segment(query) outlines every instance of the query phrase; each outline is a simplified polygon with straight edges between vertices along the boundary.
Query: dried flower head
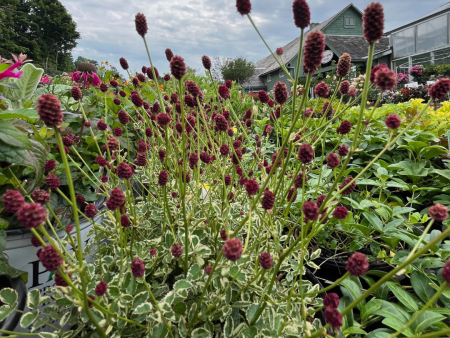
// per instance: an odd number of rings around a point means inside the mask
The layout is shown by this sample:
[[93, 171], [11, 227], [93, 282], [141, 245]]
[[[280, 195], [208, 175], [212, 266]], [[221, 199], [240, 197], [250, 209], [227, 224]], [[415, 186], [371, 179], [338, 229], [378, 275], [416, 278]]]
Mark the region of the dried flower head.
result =
[[364, 254], [357, 252], [348, 258], [348, 259], [346, 263], [346, 270], [353, 276], [361, 276], [365, 274], [368, 270], [369, 268], [369, 262], [365, 256]]
[[351, 67], [351, 57], [348, 53], [344, 53], [339, 57], [336, 74], [338, 74], [336, 75], [343, 78], [345, 77], [349, 74]]
[[52, 127], [58, 127], [62, 124], [63, 120], [63, 115], [61, 109], [61, 105], [59, 99], [55, 95], [51, 94], [43, 94], [38, 98], [37, 111], [40, 118], [47, 126]]
[[237, 238], [229, 238], [231, 239], [227, 239], [222, 248], [223, 255], [229, 260], [234, 262], [238, 260], [241, 256], [243, 251], [243, 249], [241, 241]]
[[173, 56], [170, 61], [171, 74], [178, 80], [181, 80], [186, 73], [186, 67], [184, 59], [180, 56]]
[[323, 58], [325, 47], [325, 35], [320, 31], [313, 31], [307, 35], [304, 45], [303, 65], [303, 69], [305, 73], [309, 73], [313, 74], [321, 64]]
[[439, 204], [436, 204], [431, 207], [428, 210], [429, 215], [433, 220], [442, 222], [446, 220], [448, 217], [449, 216], [447, 207], [443, 205]]
[[147, 34], [148, 30], [148, 27], [146, 18], [144, 14], [140, 13], [137, 13], [135, 17], [135, 25], [137, 33], [143, 37]]
[[363, 18], [363, 28], [364, 36], [365, 40], [369, 43], [375, 42], [380, 40], [383, 35], [384, 27], [384, 20], [385, 22], [383, 8], [381, 4], [376, 2], [372, 2], [374, 3], [369, 4], [364, 11]]
[[19, 191], [15, 190], [7, 190], [5, 194], [3, 196], [3, 206], [5, 211], [11, 213], [16, 213], [22, 206], [25, 202], [24, 198]]
[[250, 0], [236, 0], [236, 4], [237, 12], [241, 14], [242, 16], [245, 15], [249, 14], [251, 12], [252, 6]]

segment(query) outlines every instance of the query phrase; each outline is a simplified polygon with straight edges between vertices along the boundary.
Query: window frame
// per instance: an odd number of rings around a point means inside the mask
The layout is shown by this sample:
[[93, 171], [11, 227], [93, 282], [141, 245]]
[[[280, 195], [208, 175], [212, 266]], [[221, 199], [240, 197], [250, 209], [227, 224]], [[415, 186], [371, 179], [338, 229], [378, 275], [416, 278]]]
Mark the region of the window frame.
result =
[[[355, 18], [353, 17], [344, 17], [344, 28], [355, 28]], [[347, 24], [347, 19], [349, 20], [349, 24]], [[353, 23], [350, 22], [353, 21]]]
[[285, 76], [284, 72], [280, 67], [279, 72], [279, 78], [281, 78]]
[[271, 74], [267, 74], [267, 82], [271, 82]]

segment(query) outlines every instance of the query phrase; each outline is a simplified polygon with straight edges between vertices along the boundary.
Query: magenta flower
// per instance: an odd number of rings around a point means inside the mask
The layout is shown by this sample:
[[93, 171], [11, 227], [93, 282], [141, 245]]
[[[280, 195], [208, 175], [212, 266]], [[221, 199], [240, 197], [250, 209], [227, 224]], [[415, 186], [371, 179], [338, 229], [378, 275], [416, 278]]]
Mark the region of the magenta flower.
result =
[[68, 75], [71, 76], [72, 81], [77, 83], [82, 84], [86, 87], [90, 85], [96, 86], [100, 84], [101, 82], [100, 78], [99, 78], [95, 72], [85, 72], [77, 71]]
[[0, 72], [0, 80], [4, 79], [5, 78], [20, 78], [22, 73], [24, 72], [20, 71], [16, 73], [12, 72], [15, 69], [19, 67], [22, 63], [21, 61], [18, 62], [14, 63], [12, 66], [2, 72]]

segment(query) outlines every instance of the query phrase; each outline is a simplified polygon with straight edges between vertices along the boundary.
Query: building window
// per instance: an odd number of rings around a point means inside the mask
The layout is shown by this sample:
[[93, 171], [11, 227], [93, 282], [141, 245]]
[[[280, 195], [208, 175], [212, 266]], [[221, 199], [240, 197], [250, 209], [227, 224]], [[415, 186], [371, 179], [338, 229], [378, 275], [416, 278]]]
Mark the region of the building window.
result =
[[281, 68], [279, 71], [279, 77], [281, 78], [285, 76], [283, 75], [285, 75], [283, 70]]
[[354, 18], [352, 17], [345, 17], [345, 26], [353, 26], [355, 25], [354, 20]]
[[443, 46], [447, 45], [447, 17], [448, 16], [444, 15], [417, 25], [417, 48], [416, 52], [419, 52], [437, 48]]
[[267, 77], [267, 82], [271, 82], [271, 74], [268, 74]]
[[392, 39], [394, 54], [394, 58], [406, 56], [415, 53], [415, 36], [414, 27], [411, 27], [400, 32], [393, 34]]

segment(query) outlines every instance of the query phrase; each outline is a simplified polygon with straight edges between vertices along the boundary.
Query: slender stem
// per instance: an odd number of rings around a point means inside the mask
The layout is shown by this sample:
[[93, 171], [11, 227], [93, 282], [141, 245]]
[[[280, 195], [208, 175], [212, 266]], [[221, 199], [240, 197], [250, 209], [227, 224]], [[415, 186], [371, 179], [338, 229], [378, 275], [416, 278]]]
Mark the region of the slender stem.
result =
[[315, 295], [325, 292], [326, 292], [330, 290], [338, 285], [349, 276], [349, 272], [347, 271], [342, 277], [337, 280], [331, 285], [325, 288], [321, 289], [317, 291], [304, 294], [304, 296]]

